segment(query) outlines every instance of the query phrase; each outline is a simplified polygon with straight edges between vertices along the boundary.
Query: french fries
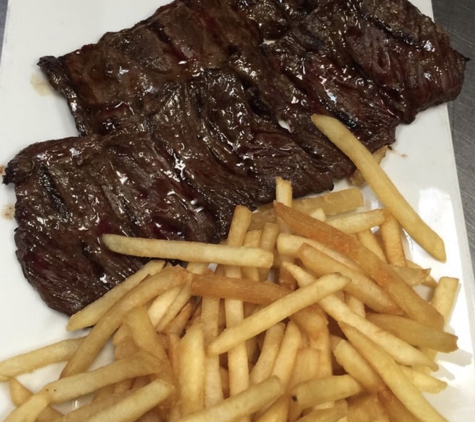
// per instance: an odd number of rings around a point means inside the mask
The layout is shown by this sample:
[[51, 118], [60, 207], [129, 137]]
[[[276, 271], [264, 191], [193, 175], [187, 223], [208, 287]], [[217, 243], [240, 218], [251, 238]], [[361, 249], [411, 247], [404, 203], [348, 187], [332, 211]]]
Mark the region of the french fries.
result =
[[[347, 214], [348, 210], [361, 206], [359, 191], [353, 189], [325, 195], [318, 200], [292, 200], [291, 184], [279, 179], [277, 185], [280, 202], [253, 215], [245, 207], [237, 207], [227, 241], [219, 245], [211, 245], [105, 236], [103, 241], [117, 252], [166, 259], [191, 260], [186, 269], [153, 260], [105, 296], [70, 318], [67, 330], [92, 327], [84, 338], [67, 340], [0, 362], [0, 381], [9, 381], [12, 400], [16, 407], [7, 418], [6, 422], [61, 421], [197, 421], [281, 422], [310, 421], [343, 422], [446, 421], [425, 399], [424, 393], [437, 394], [448, 385], [429, 373], [439, 367], [434, 359], [437, 351], [447, 353], [457, 349], [457, 337], [444, 331], [456, 297], [458, 280], [444, 276], [438, 283], [431, 278], [429, 269], [417, 268], [404, 254], [399, 226], [387, 209]], [[36, 392], [30, 391], [14, 377], [56, 362], [66, 362], [59, 379], [48, 382]], [[63, 415], [50, 406], [77, 400], [88, 394], [93, 394], [91, 402]], [[108, 341], [114, 348], [114, 361], [96, 369], [89, 369]], [[420, 283], [434, 291], [430, 302], [418, 295], [412, 288]], [[375, 239], [373, 228], [384, 232], [381, 244]], [[274, 222], [263, 222], [271, 214]]]
[[443, 241], [419, 216], [400, 193], [370, 153], [341, 122], [333, 118], [321, 115], [312, 115], [312, 122], [340, 149], [350, 158], [379, 198], [392, 213], [403, 227], [411, 236], [416, 241], [429, 253], [441, 262], [446, 260], [445, 246]]

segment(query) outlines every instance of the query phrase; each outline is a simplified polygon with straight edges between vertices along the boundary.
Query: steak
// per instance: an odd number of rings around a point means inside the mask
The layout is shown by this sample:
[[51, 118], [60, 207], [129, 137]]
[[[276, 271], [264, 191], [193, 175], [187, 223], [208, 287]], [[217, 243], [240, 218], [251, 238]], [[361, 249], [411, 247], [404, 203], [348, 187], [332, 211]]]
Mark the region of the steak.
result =
[[252, 209], [273, 199], [276, 175], [291, 181], [296, 197], [332, 189], [334, 181], [352, 174], [355, 166], [310, 122], [313, 112], [335, 116], [348, 126], [370, 151], [394, 142], [397, 124], [411, 122], [419, 111], [456, 97], [462, 86], [466, 59], [451, 48], [446, 33], [405, 0], [378, 2], [374, 0], [175, 0], [132, 28], [106, 34], [97, 42], [60, 57], [42, 57], [38, 63], [53, 87], [67, 99], [80, 136], [34, 144], [20, 152], [7, 166], [3, 182], [15, 184], [17, 228], [15, 234], [17, 256], [26, 277], [49, 306], [67, 314], [75, 313], [116, 285], [142, 265], [143, 259], [115, 255], [101, 245], [101, 234], [110, 233], [153, 238], [218, 242], [226, 235], [235, 205], [242, 204]]

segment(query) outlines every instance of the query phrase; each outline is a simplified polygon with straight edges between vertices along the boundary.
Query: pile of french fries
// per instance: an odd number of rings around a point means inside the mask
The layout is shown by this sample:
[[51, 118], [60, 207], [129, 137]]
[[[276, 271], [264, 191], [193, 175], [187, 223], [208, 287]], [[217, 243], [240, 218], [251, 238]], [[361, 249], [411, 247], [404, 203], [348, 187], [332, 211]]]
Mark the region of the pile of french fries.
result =
[[[456, 351], [458, 338], [444, 330], [456, 298], [459, 281], [446, 276], [434, 281], [429, 270], [418, 267], [405, 253], [402, 227], [441, 259], [445, 257], [434, 233], [427, 236], [428, 226], [412, 220], [412, 211], [395, 211], [401, 202], [390, 198], [385, 208], [361, 212], [364, 200], [360, 191], [354, 188], [294, 201], [290, 182], [277, 178], [275, 203], [254, 213], [241, 206], [236, 207], [227, 240], [220, 245], [107, 236], [102, 241], [114, 252], [153, 258], [143, 268], [107, 294], [70, 318], [68, 332], [92, 327], [86, 336], [67, 340], [0, 362], [0, 381], [9, 381], [11, 398], [15, 407], [6, 422], [51, 421], [234, 421], [401, 422], [446, 420], [425, 398], [446, 388], [446, 383], [431, 374], [437, 370], [436, 353]], [[57, 362], [66, 362], [59, 378], [32, 393], [16, 377]], [[115, 360], [97, 369], [90, 369], [103, 347], [113, 343]], [[91, 401], [64, 415], [53, 406], [90, 395]], [[421, 284], [432, 290], [429, 301], [421, 297], [415, 289]], [[186, 267], [167, 265], [167, 259], [186, 261]], [[361, 172], [371, 186], [375, 176]]]

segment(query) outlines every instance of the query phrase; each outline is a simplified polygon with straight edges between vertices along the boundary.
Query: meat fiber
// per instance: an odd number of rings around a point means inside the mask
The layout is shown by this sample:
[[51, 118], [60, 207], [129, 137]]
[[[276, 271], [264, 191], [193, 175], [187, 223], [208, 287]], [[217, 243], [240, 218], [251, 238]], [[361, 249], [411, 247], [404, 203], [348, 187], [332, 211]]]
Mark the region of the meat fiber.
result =
[[276, 175], [292, 181], [295, 197], [332, 189], [334, 180], [346, 177], [354, 170], [352, 163], [310, 122], [312, 113], [332, 115], [344, 122], [370, 151], [393, 142], [397, 124], [411, 122], [419, 111], [456, 97], [462, 86], [466, 59], [451, 48], [446, 33], [405, 0], [386, 2], [367, 0], [176, 0], [128, 30], [105, 34], [96, 44], [88, 45], [61, 57], [43, 56], [38, 63], [53, 87], [66, 98], [81, 136], [36, 144], [20, 152], [7, 166], [4, 182], [15, 184], [17, 229], [15, 235], [18, 259], [27, 278], [50, 307], [70, 315], [95, 300], [142, 265], [142, 259], [114, 255], [101, 245], [100, 236], [105, 233], [120, 233], [132, 236], [217, 242], [226, 235], [235, 205], [242, 204], [252, 208], [273, 199]]

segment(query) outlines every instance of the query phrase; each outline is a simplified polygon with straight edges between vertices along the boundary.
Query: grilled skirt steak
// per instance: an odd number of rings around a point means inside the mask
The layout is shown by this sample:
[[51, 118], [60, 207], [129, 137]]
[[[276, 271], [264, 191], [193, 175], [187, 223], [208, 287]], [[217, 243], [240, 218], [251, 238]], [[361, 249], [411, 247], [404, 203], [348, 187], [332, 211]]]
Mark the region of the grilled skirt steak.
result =
[[42, 57], [38, 63], [53, 87], [66, 98], [81, 136], [35, 144], [21, 151], [7, 166], [4, 182], [15, 184], [17, 229], [15, 235], [18, 259], [27, 278], [49, 306], [67, 314], [73, 314], [106, 292], [143, 264], [141, 259], [116, 255], [101, 246], [100, 236], [105, 233], [120, 233], [132, 236], [217, 242], [225, 236], [235, 205], [242, 204], [252, 208], [273, 199], [276, 175], [292, 181], [295, 197], [331, 189], [334, 180], [348, 176], [354, 169], [352, 163], [317, 130], [309, 118], [314, 112], [332, 115], [344, 122], [371, 151], [393, 142], [397, 124], [411, 122], [420, 110], [457, 97], [462, 85], [466, 59], [450, 47], [446, 33], [405, 0], [382, 2], [374, 0], [177, 0], [128, 30], [106, 34], [96, 43], [60, 57]]

